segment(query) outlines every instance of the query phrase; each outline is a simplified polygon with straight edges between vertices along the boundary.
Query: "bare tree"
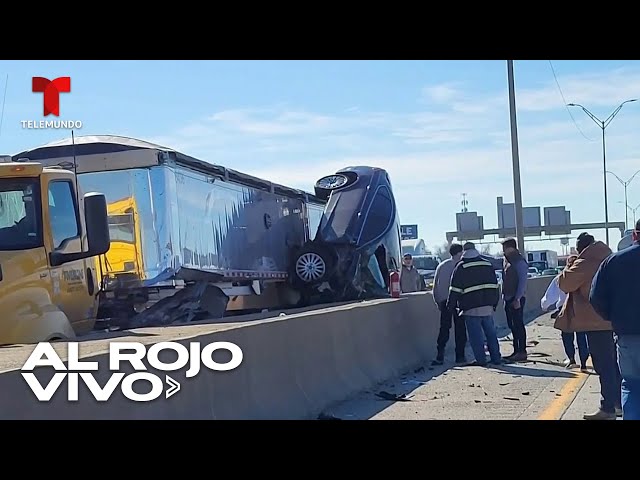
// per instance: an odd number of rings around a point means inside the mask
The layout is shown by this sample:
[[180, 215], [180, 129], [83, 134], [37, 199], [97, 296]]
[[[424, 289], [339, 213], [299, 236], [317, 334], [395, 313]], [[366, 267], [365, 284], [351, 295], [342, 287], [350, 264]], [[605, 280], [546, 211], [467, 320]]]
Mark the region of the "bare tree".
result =
[[444, 244], [434, 247], [433, 251], [436, 256], [443, 260], [450, 258], [449, 249], [449, 245], [448, 243], [444, 243]]

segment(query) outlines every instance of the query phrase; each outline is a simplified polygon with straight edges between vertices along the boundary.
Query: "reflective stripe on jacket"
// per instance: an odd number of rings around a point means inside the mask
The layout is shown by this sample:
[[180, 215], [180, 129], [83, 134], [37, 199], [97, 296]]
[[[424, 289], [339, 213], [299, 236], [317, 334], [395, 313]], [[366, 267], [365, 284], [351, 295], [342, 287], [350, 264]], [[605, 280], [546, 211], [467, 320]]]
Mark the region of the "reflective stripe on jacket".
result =
[[454, 270], [452, 277], [448, 303], [449, 308], [458, 308], [463, 311], [468, 311], [480, 307], [490, 306], [494, 308], [498, 305], [500, 298], [500, 294], [495, 271], [491, 263], [482, 259], [477, 255], [470, 254], [464, 257]]

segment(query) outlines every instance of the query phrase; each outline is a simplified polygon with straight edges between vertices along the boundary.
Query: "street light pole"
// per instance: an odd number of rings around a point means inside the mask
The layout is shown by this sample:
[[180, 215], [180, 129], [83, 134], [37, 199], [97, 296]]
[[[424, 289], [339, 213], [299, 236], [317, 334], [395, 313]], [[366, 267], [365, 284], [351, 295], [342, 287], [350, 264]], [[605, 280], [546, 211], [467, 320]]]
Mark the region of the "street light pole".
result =
[[636, 207], [632, 208], [629, 205], [628, 208], [632, 211], [633, 215], [633, 228], [635, 228], [635, 225], [637, 221], [636, 214], [639, 208], [640, 210], [640, 205], [639, 203]]
[[[620, 182], [624, 189], [624, 194], [625, 216], [625, 229], [629, 228], [628, 227], [628, 208], [629, 210], [627, 192], [628, 187], [634, 179], [640, 172], [640, 169], [633, 174], [631, 178], [626, 181], [622, 180], [618, 175], [611, 171], [605, 172], [612, 175]], [[635, 219], [634, 222], [635, 224]]]
[[603, 169], [604, 187], [604, 198], [605, 220], [606, 240], [606, 244], [609, 245], [608, 197], [607, 194], [606, 157], [605, 134], [606, 129], [625, 104], [628, 103], [637, 101], [637, 99], [630, 99], [620, 104], [604, 121], [595, 116], [595, 115], [583, 106], [579, 104], [570, 103], [566, 106], [573, 107], [579, 107], [601, 128], [602, 132]]
[[520, 172], [517, 127], [516, 105], [515, 98], [515, 85], [513, 64], [513, 60], [507, 60], [507, 66], [509, 97], [510, 116], [511, 132], [512, 160], [514, 193], [515, 221], [517, 243], [521, 253], [526, 256], [525, 251], [524, 236], [523, 213]]
[[[640, 205], [639, 203], [636, 207], [632, 208], [631, 206], [627, 205], [626, 208], [627, 209], [633, 213], [633, 224], [634, 228], [637, 220], [636, 213], [640, 208]], [[623, 202], [621, 201], [619, 201], [616, 203], [623, 204]]]
[[607, 170], [606, 161], [605, 133], [606, 128], [603, 122], [602, 133], [602, 144], [603, 160], [603, 164], [604, 200], [605, 217], [606, 241], [606, 245], [609, 246], [609, 230], [608, 225], [609, 221], [608, 212], [608, 202], [607, 183], [606, 168]]

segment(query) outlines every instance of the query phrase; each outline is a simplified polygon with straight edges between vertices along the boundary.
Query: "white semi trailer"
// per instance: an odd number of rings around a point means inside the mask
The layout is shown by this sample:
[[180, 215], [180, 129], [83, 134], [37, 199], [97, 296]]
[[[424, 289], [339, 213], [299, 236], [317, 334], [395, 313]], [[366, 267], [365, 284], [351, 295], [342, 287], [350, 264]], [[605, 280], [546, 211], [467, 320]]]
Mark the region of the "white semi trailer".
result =
[[527, 251], [527, 259], [529, 266], [534, 267], [541, 271], [548, 269], [552, 269], [558, 267], [558, 255], [556, 251], [550, 250], [539, 250], [535, 251]]

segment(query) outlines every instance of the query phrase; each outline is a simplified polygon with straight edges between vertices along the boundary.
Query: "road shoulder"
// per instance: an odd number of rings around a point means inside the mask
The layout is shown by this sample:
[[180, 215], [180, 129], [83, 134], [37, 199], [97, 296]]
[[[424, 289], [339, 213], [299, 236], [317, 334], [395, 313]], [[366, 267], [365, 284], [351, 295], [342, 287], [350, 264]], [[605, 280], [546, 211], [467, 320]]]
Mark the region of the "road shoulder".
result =
[[[597, 409], [599, 398], [598, 376], [582, 373], [576, 369], [566, 369], [563, 363], [565, 356], [559, 331], [553, 328], [553, 321], [547, 313], [527, 325], [529, 361], [492, 367], [454, 366], [450, 357], [444, 366], [434, 367], [427, 365], [371, 389], [327, 410], [325, 414], [341, 419], [448, 420], [542, 420], [581, 419], [583, 414]], [[502, 354], [506, 356], [512, 352], [511, 343], [508, 337], [500, 340]]]

